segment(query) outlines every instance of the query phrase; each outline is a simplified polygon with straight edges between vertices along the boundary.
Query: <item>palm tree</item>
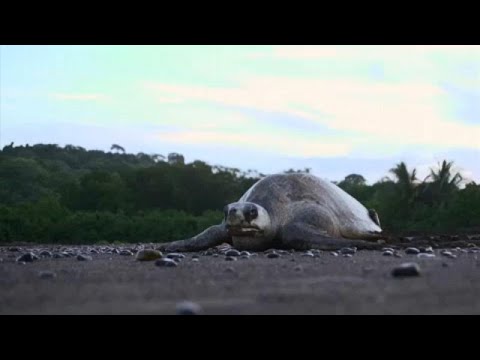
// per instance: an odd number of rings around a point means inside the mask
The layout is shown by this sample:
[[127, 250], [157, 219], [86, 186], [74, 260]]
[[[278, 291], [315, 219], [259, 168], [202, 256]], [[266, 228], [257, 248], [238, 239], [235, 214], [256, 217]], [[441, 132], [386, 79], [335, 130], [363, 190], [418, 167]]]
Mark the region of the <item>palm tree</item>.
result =
[[416, 181], [418, 180], [416, 176], [416, 169], [413, 169], [412, 173], [409, 172], [405, 163], [401, 162], [389, 171], [396, 177], [396, 183], [401, 193], [403, 199], [409, 201], [407, 202], [411, 202], [414, 200], [416, 193]]
[[453, 161], [447, 162], [445, 159], [439, 166], [437, 171], [430, 169], [430, 173], [425, 180], [430, 179], [432, 181], [426, 185], [431, 190], [434, 202], [436, 200], [442, 205], [450, 198], [452, 194], [458, 190], [459, 186], [463, 179], [460, 173], [456, 172], [453, 176], [452, 173]]
[[116, 144], [112, 144], [111, 149], [111, 150], [120, 151], [124, 153], [125, 155], [125, 149], [121, 146]]

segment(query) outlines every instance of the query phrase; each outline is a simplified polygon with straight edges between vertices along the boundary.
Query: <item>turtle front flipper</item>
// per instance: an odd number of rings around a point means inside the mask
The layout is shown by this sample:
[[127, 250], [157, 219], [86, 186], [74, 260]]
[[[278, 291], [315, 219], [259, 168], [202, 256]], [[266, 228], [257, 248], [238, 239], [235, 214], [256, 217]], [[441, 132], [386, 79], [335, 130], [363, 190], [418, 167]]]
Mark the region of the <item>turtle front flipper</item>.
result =
[[375, 209], [369, 209], [368, 212], [369, 216], [374, 222], [376, 224], [380, 227], [380, 222], [378, 214]]
[[189, 239], [179, 240], [161, 244], [158, 246], [159, 250], [170, 252], [191, 252], [203, 250], [226, 243], [231, 242], [231, 239], [224, 225], [215, 225], [208, 228], [201, 233]]

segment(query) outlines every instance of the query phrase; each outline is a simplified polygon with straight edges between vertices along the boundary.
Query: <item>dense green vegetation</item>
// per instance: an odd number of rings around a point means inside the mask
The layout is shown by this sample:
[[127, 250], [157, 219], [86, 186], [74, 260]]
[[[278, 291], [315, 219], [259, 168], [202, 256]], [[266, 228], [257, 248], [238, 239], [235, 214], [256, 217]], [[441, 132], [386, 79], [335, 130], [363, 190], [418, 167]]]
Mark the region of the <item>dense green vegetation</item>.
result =
[[[115, 242], [161, 242], [192, 236], [212, 224], [220, 222], [223, 216], [221, 210], [225, 204], [235, 201], [263, 175], [219, 166], [213, 166], [201, 161], [186, 163], [182, 154], [172, 153], [166, 157], [156, 154], [127, 154], [121, 146], [113, 144], [110, 152], [88, 151], [80, 147], [43, 144], [16, 147], [12, 144], [0, 150], [0, 242], [73, 243]], [[417, 180], [415, 169], [410, 173], [403, 162], [390, 171], [391, 177], [369, 186], [361, 175], [351, 174], [337, 184], [369, 208], [375, 208], [379, 214], [384, 229], [391, 232], [402, 233], [413, 231], [438, 232], [461, 231], [480, 227], [480, 186], [472, 182], [460, 190], [461, 175], [452, 173], [452, 162], [445, 162], [424, 181]], [[285, 172], [299, 171], [291, 169]]]

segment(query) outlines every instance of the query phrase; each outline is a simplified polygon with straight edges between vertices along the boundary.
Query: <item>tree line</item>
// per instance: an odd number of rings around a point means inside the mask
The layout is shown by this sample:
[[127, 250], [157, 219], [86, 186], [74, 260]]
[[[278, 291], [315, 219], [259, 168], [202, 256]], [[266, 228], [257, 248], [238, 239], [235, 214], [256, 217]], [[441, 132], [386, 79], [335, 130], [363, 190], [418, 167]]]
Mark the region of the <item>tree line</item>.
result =
[[[121, 242], [160, 242], [192, 236], [209, 226], [220, 222], [223, 216], [221, 210], [225, 204], [235, 201], [251, 186], [266, 174], [219, 166], [213, 166], [198, 160], [186, 164], [182, 154], [172, 153], [167, 155], [138, 153], [129, 155], [121, 145], [113, 144], [109, 152], [90, 150], [71, 145], [63, 147], [53, 144], [16, 146], [12, 143], [0, 150], [0, 242], [70, 243]], [[390, 170], [390, 176], [370, 186], [360, 174], [351, 174], [337, 184], [369, 208], [377, 209], [384, 230], [397, 233], [416, 231], [431, 232], [464, 231], [480, 227], [480, 186], [472, 182], [460, 189], [461, 175], [452, 172], [453, 163], [444, 161], [437, 171], [432, 169], [430, 176], [419, 182], [415, 169], [410, 172], [403, 162]], [[310, 169], [298, 170], [290, 169], [284, 172], [308, 172]]]

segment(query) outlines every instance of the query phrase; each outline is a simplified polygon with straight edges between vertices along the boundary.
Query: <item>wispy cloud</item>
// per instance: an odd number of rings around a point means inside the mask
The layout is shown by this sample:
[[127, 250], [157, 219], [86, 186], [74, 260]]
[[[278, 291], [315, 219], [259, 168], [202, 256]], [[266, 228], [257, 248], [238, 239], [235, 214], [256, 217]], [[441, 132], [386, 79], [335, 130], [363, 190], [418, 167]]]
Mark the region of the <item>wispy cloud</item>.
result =
[[185, 100], [197, 100], [234, 107], [243, 107], [267, 111], [285, 113], [318, 123], [335, 130], [354, 131], [360, 136], [367, 136], [380, 142], [423, 145], [440, 145], [444, 147], [480, 148], [480, 125], [460, 123], [448, 117], [441, 105], [449, 100], [442, 88], [433, 84], [417, 82], [393, 83], [384, 83], [356, 80], [333, 80], [275, 77], [252, 77], [236, 87], [227, 88], [199, 86], [175, 85], [159, 83], [148, 83], [146, 87], [162, 96], [177, 96]]
[[254, 133], [256, 132], [238, 134], [213, 130], [187, 131], [164, 132], [158, 135], [158, 139], [175, 144], [204, 145], [215, 147], [245, 148], [249, 150], [257, 149], [263, 152], [276, 154], [286, 156], [309, 157], [315, 156], [318, 157], [343, 156], [348, 155], [351, 150], [349, 144], [338, 142], [328, 142], [302, 138], [297, 136], [291, 136], [287, 138], [285, 135], [272, 133], [268, 134]]
[[49, 95], [51, 96], [50, 97], [56, 100], [67, 101], [107, 101], [112, 99], [108, 96], [104, 94], [96, 93], [53, 93]]

